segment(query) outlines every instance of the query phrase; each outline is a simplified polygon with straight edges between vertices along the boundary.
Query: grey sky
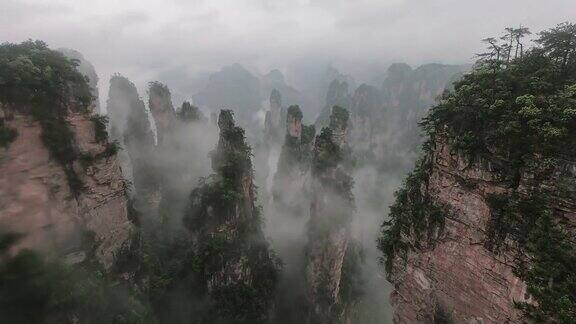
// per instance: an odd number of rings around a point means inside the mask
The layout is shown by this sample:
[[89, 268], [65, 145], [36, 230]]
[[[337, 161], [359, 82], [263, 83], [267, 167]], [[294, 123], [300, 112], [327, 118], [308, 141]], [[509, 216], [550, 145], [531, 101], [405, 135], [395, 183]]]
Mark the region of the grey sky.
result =
[[310, 58], [321, 58], [345, 69], [363, 65], [403, 61], [414, 65], [427, 62], [460, 63], [470, 62], [474, 53], [482, 49], [479, 39], [498, 34], [506, 26], [525, 25], [536, 31], [576, 18], [576, 0], [293, 0], [11, 0], [0, 0], [0, 41], [19, 42], [28, 38], [45, 40], [52, 48], [65, 47], [77, 49], [94, 64], [102, 80], [101, 87], [106, 87], [110, 73], [120, 72], [139, 82], [155, 79], [159, 74], [176, 71], [190, 74], [215, 70], [226, 64], [237, 62], [263, 73], [272, 67], [284, 70], [292, 64]]

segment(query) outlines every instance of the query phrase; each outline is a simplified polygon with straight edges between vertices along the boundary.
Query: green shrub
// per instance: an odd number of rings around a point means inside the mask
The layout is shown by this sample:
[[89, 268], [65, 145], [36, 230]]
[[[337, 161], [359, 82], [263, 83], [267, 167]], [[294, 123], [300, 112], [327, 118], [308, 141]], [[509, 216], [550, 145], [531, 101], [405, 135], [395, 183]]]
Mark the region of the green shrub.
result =
[[109, 121], [108, 117], [103, 115], [95, 115], [90, 118], [90, 119], [93, 123], [94, 127], [95, 137], [96, 142], [101, 143], [106, 142], [108, 139], [107, 124], [108, 126]]
[[421, 160], [416, 163], [416, 169], [408, 175], [402, 188], [395, 192], [395, 201], [389, 211], [389, 220], [384, 222], [382, 226], [381, 236], [378, 240], [378, 247], [383, 254], [381, 261], [384, 263], [387, 274], [391, 276], [395, 258], [399, 257], [405, 261], [410, 251], [433, 245], [436, 239], [441, 235], [445, 225], [445, 219], [450, 212], [447, 206], [436, 204], [426, 192], [428, 184], [431, 163]]
[[0, 147], [8, 148], [6, 147], [8, 147], [10, 143], [14, 141], [18, 134], [17, 130], [6, 125], [4, 119], [0, 118]]
[[82, 323], [151, 323], [155, 322], [145, 304], [139, 303], [137, 295], [118, 282], [110, 279], [98, 266], [88, 261], [72, 266], [63, 264], [55, 260], [48, 259], [37, 253], [29, 250], [24, 250], [14, 255], [6, 253], [9, 247], [16, 242], [18, 237], [13, 234], [3, 233], [0, 237], [0, 242], [4, 243], [0, 249], [0, 318], [7, 323], [66, 323], [76, 319]]

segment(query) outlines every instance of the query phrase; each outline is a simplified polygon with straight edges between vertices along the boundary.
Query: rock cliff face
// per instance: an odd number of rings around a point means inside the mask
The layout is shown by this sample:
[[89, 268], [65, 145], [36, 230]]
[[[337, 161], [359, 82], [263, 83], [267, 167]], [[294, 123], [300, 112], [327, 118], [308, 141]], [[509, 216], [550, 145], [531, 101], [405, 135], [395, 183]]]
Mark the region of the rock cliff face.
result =
[[[107, 269], [112, 266], [117, 252], [128, 243], [132, 225], [128, 217], [126, 187], [116, 153], [116, 146], [108, 139], [105, 120], [94, 111], [97, 107], [97, 77], [91, 64], [85, 60], [81, 54], [72, 50], [61, 50], [65, 55], [74, 59], [74, 64], [58, 52], [51, 50], [42, 42], [27, 42], [22, 44], [3, 47], [4, 70], [19, 77], [5, 79], [0, 90], [0, 121], [5, 130], [12, 130], [14, 136], [0, 148], [0, 226], [5, 231], [11, 231], [23, 234], [23, 238], [13, 249], [31, 248], [57, 256], [64, 256], [72, 263], [80, 262], [88, 257], [94, 257]], [[49, 70], [55, 73], [35, 75], [35, 82], [29, 82], [30, 75], [23, 75], [17, 65], [10, 64], [24, 56], [35, 71]], [[11, 50], [16, 51], [16, 58]]]
[[307, 296], [311, 307], [309, 321], [313, 322], [330, 323], [337, 321], [349, 322], [354, 320], [354, 305], [356, 301], [350, 292], [359, 288], [354, 284], [354, 270], [346, 266], [348, 260], [354, 259], [356, 255], [355, 244], [350, 234], [350, 223], [353, 215], [354, 203], [351, 191], [353, 181], [344, 166], [345, 158], [345, 138], [348, 121], [348, 114], [346, 110], [335, 106], [330, 119], [330, 127], [324, 128], [321, 133], [316, 137], [313, 154], [310, 220], [308, 226], [308, 241], [306, 249], [307, 262], [305, 271], [308, 291]]
[[[450, 216], [446, 217], [443, 233], [435, 244], [409, 254], [405, 264], [399, 257], [394, 264], [391, 278], [396, 287], [392, 295], [395, 322], [408, 323], [449, 320], [455, 323], [515, 323], [525, 321], [521, 310], [514, 306], [519, 302], [532, 302], [525, 283], [515, 272], [518, 248], [514, 242], [507, 238], [499, 249], [495, 249], [493, 237], [495, 211], [491, 200], [494, 195], [511, 193], [509, 183], [504, 180], [507, 176], [501, 166], [508, 163], [501, 158], [471, 160], [457, 150], [445, 138], [438, 138], [434, 143], [431, 153], [427, 158], [429, 163], [429, 180], [422, 190], [434, 203], [446, 206], [450, 211]], [[563, 161], [550, 168], [543, 168], [521, 173], [518, 191], [522, 196], [529, 197], [531, 193], [548, 194], [550, 198], [547, 206], [561, 222], [576, 225], [576, 164], [572, 161]]]
[[[8, 148], [0, 150], [0, 219], [3, 228], [22, 233], [26, 235], [17, 248], [32, 248], [59, 255], [68, 255], [74, 260], [82, 259], [88, 254], [93, 252], [90, 246], [85, 244], [87, 238], [96, 246], [95, 255], [105, 267], [110, 267], [114, 260], [114, 255], [128, 240], [132, 225], [127, 216], [127, 199], [124, 182], [119, 164], [115, 155], [98, 158], [87, 167], [78, 162], [73, 165], [85, 187], [77, 196], [71, 192], [64, 169], [51, 157], [49, 150], [43, 145], [41, 138], [42, 129], [40, 125], [30, 117], [19, 113], [10, 113], [7, 124], [18, 131], [18, 135]], [[97, 156], [106, 150], [107, 144], [96, 142], [93, 122], [88, 115], [81, 113], [69, 113], [68, 120], [74, 135], [79, 150], [86, 154]]]

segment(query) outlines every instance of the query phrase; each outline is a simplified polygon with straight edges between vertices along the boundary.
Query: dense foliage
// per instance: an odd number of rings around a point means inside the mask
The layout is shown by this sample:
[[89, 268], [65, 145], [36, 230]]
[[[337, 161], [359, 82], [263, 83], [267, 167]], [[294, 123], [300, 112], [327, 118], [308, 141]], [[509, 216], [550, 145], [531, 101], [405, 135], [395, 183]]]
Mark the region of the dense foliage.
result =
[[14, 141], [17, 136], [17, 130], [13, 128], [8, 126], [4, 118], [0, 118], [0, 147], [4, 147], [4, 148], [8, 147], [11, 142]]
[[33, 251], [23, 250], [14, 255], [8, 251], [20, 237], [9, 233], [2, 233], [0, 238], [0, 318], [7, 323], [72, 323], [80, 319], [82, 323], [154, 323], [145, 304], [140, 303], [136, 295], [125, 286], [106, 277], [98, 265], [92, 263], [88, 259], [80, 264], [72, 266], [48, 259]]
[[[541, 33], [537, 43], [541, 45], [528, 50], [522, 55], [510, 60], [504, 57], [490, 58], [480, 60], [473, 72], [465, 75], [454, 84], [454, 90], [446, 93], [425, 119], [423, 123], [424, 128], [431, 137], [440, 132], [447, 132], [457, 147], [474, 154], [488, 153], [494, 148], [519, 164], [525, 158], [537, 155], [560, 157], [576, 157], [576, 25], [562, 24], [556, 28]], [[556, 38], [563, 39], [555, 43]]]
[[316, 172], [321, 172], [329, 168], [335, 168], [343, 160], [343, 156], [342, 152], [340, 148], [333, 140], [333, 131], [330, 127], [326, 127], [322, 129], [320, 134], [316, 136], [315, 143], [315, 153], [313, 159], [313, 170]]
[[346, 128], [349, 120], [349, 114], [348, 110], [339, 106], [335, 106], [332, 108], [332, 112], [330, 116], [330, 120], [329, 127], [334, 130], [345, 128]]
[[576, 290], [576, 249], [570, 234], [562, 224], [554, 220], [553, 212], [547, 205], [549, 197], [545, 194], [540, 192], [527, 197], [514, 192], [510, 194], [490, 195], [489, 201], [493, 218], [488, 230], [485, 246], [497, 254], [507, 244], [513, 244], [518, 250], [514, 272], [527, 283], [527, 292], [538, 302], [538, 306], [528, 302], [516, 305], [525, 311], [529, 317], [538, 322], [544, 322], [554, 319], [562, 323], [569, 323], [576, 315], [576, 301], [574, 297]]
[[[27, 41], [20, 44], [3, 43], [0, 47], [0, 101], [6, 110], [16, 110], [21, 113], [29, 114], [39, 122], [42, 128], [41, 139], [53, 156], [64, 168], [71, 190], [76, 194], [82, 189], [82, 184], [72, 165], [78, 157], [74, 143], [74, 135], [66, 118], [69, 111], [86, 112], [93, 99], [86, 78], [75, 69], [79, 62], [69, 60], [59, 52], [49, 49], [45, 43], [38, 41]], [[14, 133], [5, 130], [3, 125], [0, 133], [4, 139], [13, 139]], [[9, 142], [3, 139], [2, 144]]]
[[395, 193], [395, 203], [390, 207], [389, 220], [384, 222], [381, 236], [378, 241], [378, 247], [384, 256], [382, 260], [388, 275], [392, 274], [395, 258], [400, 258], [406, 261], [409, 252], [421, 248], [432, 245], [442, 232], [445, 224], [445, 218], [449, 212], [447, 207], [443, 205], [438, 205], [433, 202], [427, 191], [431, 163], [422, 160], [417, 163], [416, 168], [407, 177], [402, 188]]

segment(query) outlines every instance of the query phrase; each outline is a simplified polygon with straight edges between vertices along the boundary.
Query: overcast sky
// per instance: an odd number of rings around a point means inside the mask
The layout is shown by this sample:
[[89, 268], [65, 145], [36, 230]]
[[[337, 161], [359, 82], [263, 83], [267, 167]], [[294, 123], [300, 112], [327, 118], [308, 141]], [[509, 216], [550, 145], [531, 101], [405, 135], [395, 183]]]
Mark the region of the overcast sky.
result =
[[0, 41], [20, 42], [29, 38], [45, 40], [52, 48], [65, 47], [77, 49], [95, 65], [105, 87], [112, 72], [120, 72], [139, 82], [174, 73], [194, 73], [219, 69], [223, 65], [238, 62], [254, 70], [264, 73], [272, 67], [284, 70], [294, 64], [309, 59], [327, 60], [344, 69], [352, 70], [356, 67], [400, 61], [415, 65], [428, 62], [457, 63], [471, 62], [474, 53], [482, 48], [479, 40], [487, 36], [498, 35], [505, 26], [525, 25], [536, 31], [553, 26], [559, 22], [576, 20], [576, 0], [161, 0], [0, 0]]

